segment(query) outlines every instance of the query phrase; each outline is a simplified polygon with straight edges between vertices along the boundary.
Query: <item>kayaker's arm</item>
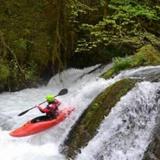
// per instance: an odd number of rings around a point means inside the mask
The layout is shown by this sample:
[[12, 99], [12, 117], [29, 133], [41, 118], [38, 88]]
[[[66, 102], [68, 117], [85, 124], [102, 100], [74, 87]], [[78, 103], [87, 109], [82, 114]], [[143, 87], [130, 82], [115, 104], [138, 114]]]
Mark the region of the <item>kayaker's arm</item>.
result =
[[56, 107], [57, 106], [61, 105], [61, 102], [60, 101], [56, 99], [55, 102]]
[[53, 104], [50, 104], [46, 107], [39, 105], [37, 105], [37, 108], [43, 113], [49, 114], [50, 113], [57, 110], [59, 105], [62, 103], [60, 101], [56, 99]]
[[47, 108], [41, 107], [43, 106], [38, 105], [37, 107], [42, 113], [46, 113], [50, 112]]
[[40, 105], [35, 106], [43, 113], [44, 113], [44, 112]]
[[[68, 89], [65, 88], [61, 90], [55, 97], [64, 95], [68, 93]], [[33, 107], [32, 107], [18, 114], [18, 116], [21, 116], [25, 114], [29, 111], [39, 106], [35, 106]], [[43, 102], [39, 104], [40, 105], [46, 102], [46, 101]], [[42, 112], [43, 112], [43, 111], [42, 110]]]

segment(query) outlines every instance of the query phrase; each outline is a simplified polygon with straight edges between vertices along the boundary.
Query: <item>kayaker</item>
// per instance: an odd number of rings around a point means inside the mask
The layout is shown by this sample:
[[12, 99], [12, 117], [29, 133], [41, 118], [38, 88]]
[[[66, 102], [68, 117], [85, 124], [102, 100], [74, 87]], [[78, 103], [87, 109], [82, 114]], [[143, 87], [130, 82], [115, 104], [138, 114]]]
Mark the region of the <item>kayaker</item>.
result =
[[58, 113], [58, 107], [61, 103], [59, 100], [55, 99], [54, 95], [47, 95], [46, 98], [47, 103], [48, 101], [48, 105], [46, 107], [39, 105], [37, 106], [39, 110], [43, 113], [47, 113], [46, 114], [47, 117], [52, 119], [56, 117]]

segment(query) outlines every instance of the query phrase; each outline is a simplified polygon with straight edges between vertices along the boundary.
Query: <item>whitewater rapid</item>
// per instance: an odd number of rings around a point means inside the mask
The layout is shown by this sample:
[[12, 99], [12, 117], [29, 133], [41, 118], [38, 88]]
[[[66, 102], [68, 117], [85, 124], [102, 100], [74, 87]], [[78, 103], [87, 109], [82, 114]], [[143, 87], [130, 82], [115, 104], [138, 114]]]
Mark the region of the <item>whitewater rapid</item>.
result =
[[[58, 149], [60, 144], [63, 142], [71, 127], [76, 121], [83, 111], [94, 98], [108, 85], [113, 82], [108, 83], [104, 79], [97, 77], [106, 69], [104, 68], [88, 75], [88, 73], [98, 66], [93, 67], [87, 68], [82, 70], [74, 69], [70, 69], [63, 72], [60, 76], [58, 75], [54, 76], [50, 81], [47, 86], [43, 86], [36, 88], [22, 90], [18, 92], [8, 93], [2, 93], [0, 96], [0, 145], [0, 159], [7, 160], [45, 160], [65, 160], [64, 156], [59, 153]], [[44, 97], [48, 94], [56, 94], [63, 88], [67, 88], [69, 92], [65, 95], [57, 98], [62, 102], [62, 104], [59, 109], [63, 109], [63, 107], [71, 106], [75, 107], [75, 111], [71, 115], [71, 116], [59, 125], [46, 131], [32, 136], [21, 138], [14, 138], [9, 135], [9, 131], [15, 128], [20, 126], [28, 120], [42, 114], [36, 109], [33, 110], [20, 117], [16, 116], [21, 112], [45, 100]]]
[[[153, 84], [149, 82], [142, 82], [137, 84], [135, 88], [131, 90], [128, 94], [121, 98], [121, 99], [117, 104], [111, 111], [109, 115], [105, 118], [99, 129], [98, 133], [81, 152], [82, 153], [78, 155], [77, 160], [140, 160], [143, 158], [143, 154], [150, 141], [152, 134], [154, 128], [156, 123], [156, 119], [158, 111], [158, 107], [156, 99], [156, 92], [158, 87], [159, 89], [160, 84]], [[99, 147], [95, 149], [95, 146]]]
[[[76, 160], [141, 160], [146, 149], [150, 142], [154, 128], [156, 124], [157, 116], [159, 112], [160, 101], [158, 101], [157, 97], [157, 93], [160, 89], [160, 82], [155, 82], [153, 83], [148, 81], [144, 81], [136, 84], [136, 86], [124, 96], [121, 99], [111, 111], [108, 116], [104, 119], [99, 128], [96, 136], [89, 142], [87, 146], [81, 149], [81, 153], [77, 154]], [[122, 72], [113, 79], [120, 79], [128, 77], [144, 80], [147, 79], [148, 75], [152, 73], [152, 75], [160, 73], [160, 66], [152, 66], [148, 67], [141, 67], [137, 69], [133, 69]]]
[[[8, 92], [0, 94], [0, 159], [7, 160], [66, 160], [64, 156], [59, 153], [59, 147], [63, 142], [73, 125], [83, 112], [96, 96], [108, 86], [125, 77], [136, 77], [135, 73], [148, 69], [152, 69], [152, 67], [143, 67], [135, 70], [126, 71], [121, 73], [113, 79], [105, 80], [99, 77], [109, 66], [97, 70], [89, 74], [88, 73], [98, 66], [93, 66], [82, 70], [74, 69], [69, 69], [58, 75], [54, 76], [50, 81], [47, 86], [43, 86], [36, 88], [22, 90], [18, 92], [8, 93]], [[103, 160], [140, 160], [145, 149], [148, 144], [155, 121], [157, 110], [154, 100], [155, 93], [160, 83], [142, 82], [137, 84], [135, 88], [122, 98], [112, 110], [110, 114], [105, 119], [98, 130], [98, 134], [93, 138], [85, 148], [82, 148], [82, 152], [77, 156], [77, 160], [101, 160], [103, 157]], [[56, 94], [63, 88], [68, 88], [69, 91], [67, 95], [62, 96], [57, 98], [62, 102], [60, 109], [62, 109], [67, 106], [71, 106], [75, 107], [75, 110], [70, 117], [60, 124], [48, 130], [32, 136], [21, 138], [14, 138], [9, 135], [10, 130], [20, 126], [28, 120], [37, 116], [42, 115], [36, 108], [20, 117], [16, 116], [21, 112], [31, 107], [44, 101], [44, 97], [48, 94], [52, 93]], [[135, 110], [141, 106], [142, 111], [139, 113]], [[96, 150], [94, 144], [99, 147]], [[149, 115], [146, 114], [151, 110]], [[134, 154], [136, 158], [132, 158]], [[135, 128], [131, 125], [137, 126]], [[141, 145], [138, 142], [140, 141]]]

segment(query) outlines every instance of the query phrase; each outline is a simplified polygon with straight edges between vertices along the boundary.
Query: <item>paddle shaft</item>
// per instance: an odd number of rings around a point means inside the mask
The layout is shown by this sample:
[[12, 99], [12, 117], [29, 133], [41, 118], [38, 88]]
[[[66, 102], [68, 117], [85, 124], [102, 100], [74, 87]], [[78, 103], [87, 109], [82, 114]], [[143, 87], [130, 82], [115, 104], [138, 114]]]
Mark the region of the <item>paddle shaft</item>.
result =
[[[26, 112], [27, 111], [27, 112], [32, 109], [36, 108], [38, 106], [35, 106], [31, 108], [23, 112]], [[44, 102], [43, 102], [37, 105], [40, 105], [46, 102], [45, 100]], [[22, 111], [21, 115], [23, 113]], [[55, 97], [56, 97], [56, 96], [55, 95]]]

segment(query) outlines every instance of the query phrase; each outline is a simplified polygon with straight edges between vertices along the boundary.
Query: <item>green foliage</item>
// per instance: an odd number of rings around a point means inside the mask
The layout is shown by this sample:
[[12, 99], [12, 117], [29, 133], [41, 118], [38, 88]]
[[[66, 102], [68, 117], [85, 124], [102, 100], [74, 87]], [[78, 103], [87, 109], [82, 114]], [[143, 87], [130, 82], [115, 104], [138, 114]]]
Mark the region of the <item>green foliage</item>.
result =
[[[101, 21], [95, 25], [87, 24], [82, 24], [80, 28], [84, 36], [78, 42], [77, 49], [74, 51], [77, 53], [93, 53], [93, 52], [98, 50], [99, 51], [102, 47], [107, 49], [107, 47], [111, 45], [115, 47], [125, 45], [137, 48], [141, 47], [146, 41], [147, 39], [147, 43], [151, 43], [157, 45], [158, 47], [160, 39], [160, 38], [155, 36], [158, 35], [158, 30], [152, 31], [151, 30], [151, 26], [155, 26], [156, 27], [160, 22], [160, 18], [157, 5], [155, 8], [146, 4], [140, 3], [130, 0], [112, 0], [109, 5], [109, 8], [110, 14]], [[152, 38], [152, 40], [148, 37], [149, 33]]]
[[131, 67], [133, 62], [133, 56], [128, 57], [124, 58], [118, 57], [114, 58], [113, 61], [113, 66], [114, 70], [116, 73], [120, 71], [121, 70], [123, 70]]
[[155, 49], [152, 45], [148, 45], [144, 46], [138, 50], [138, 51], [133, 58], [134, 63], [133, 67], [137, 66], [152, 65], [159, 65], [160, 63], [160, 52]]
[[106, 0], [99, 0], [100, 2], [100, 6], [103, 6], [101, 7], [105, 6]]
[[[8, 83], [6, 89], [12, 90], [16, 90], [21, 88], [26, 87], [28, 80], [33, 80], [34, 82], [35, 76], [33, 75], [40, 75], [44, 70], [48, 63], [49, 56], [48, 49], [48, 45], [50, 38], [48, 32], [48, 24], [45, 13], [45, 6], [46, 4], [44, 0], [39, 0], [35, 1], [27, 0], [22, 1], [20, 0], [6, 0], [1, 3], [0, 8], [0, 34], [1, 32], [0, 39], [0, 54], [2, 59], [7, 63], [7, 67], [1, 67], [1, 75], [0, 76], [4, 79], [8, 79]], [[45, 54], [45, 58], [43, 59], [43, 63], [38, 61], [35, 57], [41, 57]], [[36, 67], [30, 65], [31, 62], [37, 63]], [[1, 84], [4, 84], [4, 80]], [[2, 88], [0, 86], [0, 91]]]
[[23, 49], [27, 49], [27, 40], [26, 40], [22, 38], [21, 39], [15, 40], [15, 44], [17, 48]]
[[[79, 30], [78, 29], [80, 25], [81, 24], [85, 21], [88, 20], [88, 22], [92, 19], [92, 16], [93, 16], [94, 17], [96, 12], [97, 13], [100, 9], [101, 8], [103, 8], [106, 2], [106, 0], [99, 0], [101, 1], [93, 0], [95, 1], [91, 0], [87, 1], [77, 0], [68, 0], [66, 4], [69, 10], [69, 19], [72, 24], [76, 24], [78, 28], [75, 29]], [[91, 14], [93, 15], [91, 16], [90, 14]]]
[[[160, 7], [156, 0], [155, 5], [146, 0], [139, 1], [137, 0], [113, 0], [109, 1], [105, 0], [86, 0], [88, 1], [80, 0], [54, 1], [46, 0], [6, 0], [1, 2], [0, 9], [0, 55], [7, 64], [3, 64], [6, 68], [1, 69], [5, 74], [12, 81], [15, 87], [18, 84], [23, 84], [23, 81], [27, 80], [36, 79], [38, 75], [43, 75], [44, 72], [50, 75], [65, 68], [68, 64], [68, 60], [71, 66], [74, 62], [70, 59], [75, 56], [75, 63], [85, 63], [85, 66], [103, 62], [104, 63], [110, 61], [116, 55], [124, 56], [128, 54], [128, 50], [136, 49], [147, 43], [150, 43], [156, 46], [160, 45], [159, 31], [160, 13]], [[115, 61], [117, 68], [126, 68], [129, 64], [129, 60], [121, 61], [121, 59], [115, 59]], [[140, 58], [137, 58], [136, 62], [141, 59], [141, 64], [144, 60]], [[90, 53], [88, 54], [78, 54], [76, 53]], [[10, 73], [6, 72], [9, 67]], [[107, 5], [109, 2], [109, 9]], [[72, 53], [75, 51], [74, 56]], [[127, 49], [124, 49], [124, 45]], [[123, 49], [121, 53], [121, 48]]]
[[8, 78], [10, 74], [9, 68], [7, 64], [6, 64], [1, 61], [0, 62], [0, 82], [4, 84], [6, 84], [8, 80]]
[[146, 45], [139, 49], [135, 55], [124, 58], [119, 58], [121, 57], [114, 58], [113, 63], [113, 67], [106, 72], [106, 73], [101, 76], [104, 78], [109, 78], [115, 74], [119, 73], [121, 71], [126, 69], [131, 68], [142, 66], [151, 65], [160, 65], [160, 55], [159, 51], [158, 51], [151, 45]]
[[[119, 12], [128, 14], [129, 18], [134, 18], [139, 16], [145, 18], [147, 18], [149, 20], [160, 20], [160, 16], [159, 18], [157, 15], [158, 14], [156, 10], [147, 6], [136, 4], [138, 5], [134, 6], [130, 4], [126, 5], [123, 6], [123, 5], [118, 6], [110, 5], [110, 8], [115, 10]], [[118, 18], [119, 18], [119, 17], [118, 13], [115, 17]]]
[[38, 78], [38, 76], [36, 72], [36, 69], [33, 67], [29, 67], [31, 68], [26, 68], [25, 71], [25, 81], [33, 84], [37, 82]]

